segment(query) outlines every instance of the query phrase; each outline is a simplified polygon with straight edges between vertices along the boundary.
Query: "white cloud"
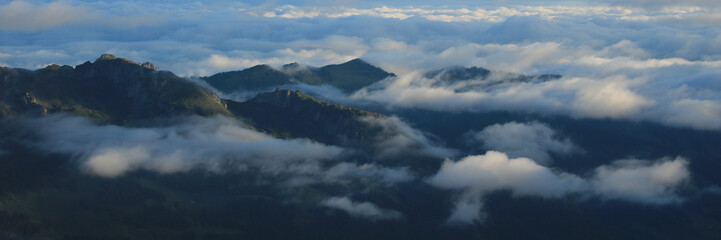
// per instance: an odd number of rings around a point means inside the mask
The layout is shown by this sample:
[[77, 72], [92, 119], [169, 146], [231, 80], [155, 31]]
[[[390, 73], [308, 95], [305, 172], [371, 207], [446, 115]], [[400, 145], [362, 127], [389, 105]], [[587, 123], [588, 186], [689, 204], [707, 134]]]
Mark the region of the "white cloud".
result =
[[613, 199], [650, 204], [666, 204], [678, 202], [684, 199], [676, 193], [680, 187], [690, 179], [687, 160], [680, 158], [673, 160], [661, 159], [654, 162], [641, 160], [630, 160], [616, 161], [612, 164], [597, 167], [589, 179], [584, 179], [578, 176], [544, 167], [527, 158], [510, 158], [505, 153], [489, 151], [482, 155], [467, 156], [455, 162], [447, 160], [436, 174], [428, 179], [428, 183], [439, 188], [459, 191], [455, 206], [448, 220], [449, 223], [460, 224], [483, 221], [484, 214], [482, 211], [484, 195], [495, 191], [508, 190], [515, 196], [534, 196], [548, 198], [561, 198], [572, 194], [597, 196], [603, 199]]
[[280, 140], [247, 128], [236, 120], [225, 117], [204, 118], [191, 117], [167, 127], [155, 128], [135, 128], [110, 125], [95, 125], [85, 118], [54, 116], [29, 120], [29, 124], [40, 126], [34, 129], [41, 138], [36, 146], [41, 150], [55, 152], [70, 153], [78, 156], [82, 166], [90, 173], [105, 177], [116, 177], [134, 170], [143, 169], [163, 173], [171, 173], [182, 172], [197, 168], [214, 172], [235, 171], [244, 171], [250, 166], [271, 174], [279, 174], [284, 172], [303, 173], [301, 166], [310, 166], [313, 161], [326, 160], [339, 156], [343, 149], [332, 146], [326, 146], [306, 139]]
[[568, 139], [561, 139], [556, 132], [545, 124], [537, 122], [523, 123], [510, 122], [503, 124], [497, 124], [486, 127], [482, 131], [476, 132], [471, 135], [476, 141], [480, 141], [485, 149], [504, 152], [512, 158], [522, 157], [526, 157], [531, 159], [542, 165], [549, 165], [552, 160], [550, 154], [569, 154], [580, 150]]
[[354, 217], [364, 218], [372, 220], [397, 220], [403, 218], [403, 214], [395, 210], [390, 209], [386, 209], [380, 208], [374, 204], [369, 202], [355, 202], [347, 197], [332, 197], [327, 199], [323, 200], [321, 204], [326, 207], [341, 210]]
[[429, 179], [429, 183], [434, 186], [445, 189], [462, 190], [463, 194], [458, 201], [457, 205], [448, 221], [452, 223], [464, 223], [481, 220], [482, 196], [493, 191], [508, 190], [515, 196], [537, 196], [549, 198], [559, 198], [571, 193], [583, 191], [587, 183], [582, 179], [574, 175], [563, 173], [557, 173], [536, 163], [532, 160], [527, 158], [519, 158], [511, 159], [505, 153], [490, 151], [483, 155], [469, 156], [455, 162], [448, 160], [444, 163], [438, 173]]
[[690, 173], [687, 168], [688, 164], [687, 160], [679, 157], [673, 160], [667, 159], [661, 159], [655, 162], [644, 161], [640, 160], [630, 160], [616, 161], [612, 166], [602, 166], [595, 169], [591, 182], [594, 193], [605, 199], [620, 199], [655, 204], [664, 204], [682, 201], [676, 192], [678, 188], [689, 181], [690, 177]]
[[702, 129], [715, 130], [721, 128], [721, 103], [707, 100], [681, 99], [673, 102], [668, 108], [669, 114], [665, 115], [663, 121], [671, 125], [684, 126], [690, 126], [697, 129]]
[[576, 100], [573, 106], [577, 116], [597, 118], [616, 118], [627, 117], [635, 115], [643, 108], [652, 105], [653, 101], [647, 99], [637, 94], [630, 90], [622, 83], [616, 82], [612, 81], [601, 82], [583, 87], [576, 94]]
[[64, 2], [53, 2], [38, 6], [25, 1], [13, 1], [5, 5], [0, 6], [0, 29], [5, 30], [34, 30], [50, 28], [66, 24], [87, 21], [92, 17], [87, 14], [88, 9], [81, 7], [72, 6]]
[[106, 13], [93, 8], [73, 5], [65, 1], [54, 1], [46, 3], [36, 4], [27, 1], [15, 0], [4, 5], [0, 5], [0, 30], [34, 31], [48, 29], [71, 24], [98, 25], [107, 27], [124, 28], [131, 28], [144, 25], [152, 25], [157, 24], [162, 21], [162, 17], [149, 15], [123, 16]]

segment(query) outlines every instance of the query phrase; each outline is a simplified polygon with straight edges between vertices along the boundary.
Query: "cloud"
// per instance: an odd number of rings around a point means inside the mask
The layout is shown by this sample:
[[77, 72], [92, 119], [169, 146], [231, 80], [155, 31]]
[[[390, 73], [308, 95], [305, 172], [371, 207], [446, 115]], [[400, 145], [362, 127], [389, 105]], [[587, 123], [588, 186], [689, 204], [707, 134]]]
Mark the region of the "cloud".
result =
[[236, 120], [225, 117], [204, 118], [198, 117], [189, 117], [166, 127], [149, 127], [137, 128], [108, 125], [97, 125], [84, 118], [74, 117], [53, 116], [29, 120], [27, 124], [40, 127], [31, 128], [41, 137], [35, 146], [40, 150], [72, 154], [78, 156], [81, 166], [90, 173], [104, 177], [117, 177], [134, 170], [142, 169], [165, 174], [188, 171], [192, 169], [204, 169], [212, 172], [239, 171], [254, 168], [266, 173], [275, 174], [286, 172], [299, 172], [298, 167], [317, 161], [335, 158], [342, 152], [341, 148], [323, 145], [306, 139], [280, 140], [247, 128]]
[[375, 136], [374, 145], [377, 152], [376, 157], [381, 158], [391, 158], [410, 154], [425, 155], [442, 158], [454, 156], [457, 151], [443, 147], [429, 139], [425, 133], [413, 128], [401, 120], [397, 117], [388, 117], [384, 118], [370, 117], [364, 117], [361, 120], [373, 127], [380, 128], [380, 132]]
[[592, 6], [532, 6], [510, 7], [503, 6], [499, 7], [447, 8], [392, 7], [384, 6], [372, 8], [357, 8], [345, 6], [335, 7], [320, 7], [316, 6], [302, 7], [290, 5], [285, 5], [271, 9], [264, 8], [250, 9], [242, 12], [255, 16], [261, 16], [271, 18], [284, 18], [288, 19], [307, 18], [345, 18], [357, 16], [365, 16], [392, 19], [405, 20], [411, 18], [421, 18], [432, 21], [451, 22], [501, 22], [511, 17], [520, 16], [539, 16], [550, 19], [565, 15], [603, 15], [618, 16], [631, 14], [632, 10], [624, 7]]
[[129, 28], [145, 25], [156, 24], [162, 20], [158, 16], [142, 15], [134, 16], [130, 17], [104, 13], [95, 9], [82, 6], [77, 6], [64, 1], [55, 1], [46, 3], [36, 4], [26, 1], [19, 1], [15, 0], [10, 2], [5, 5], [0, 5], [0, 30], [23, 31], [34, 31], [48, 29], [66, 25], [76, 24], [91, 25], [101, 25], [106, 27]]
[[654, 162], [639, 160], [627, 160], [617, 161], [613, 164], [609, 166], [602, 166], [595, 169], [594, 174], [590, 181], [593, 187], [594, 193], [605, 199], [617, 199], [634, 201], [652, 204], [662, 204], [675, 203], [682, 200], [677, 194], [678, 188], [690, 181], [690, 173], [687, 168], [688, 164], [688, 160], [678, 157], [672, 160], [668, 158], [658, 160]]
[[721, 126], [721, 104], [717, 102], [706, 100], [685, 99], [681, 99], [673, 102], [668, 108], [669, 114], [664, 117], [663, 121], [671, 125], [682, 126], [690, 126], [697, 129], [716, 130]]
[[358, 178], [371, 180], [375, 180], [389, 184], [405, 182], [411, 181], [415, 178], [412, 172], [407, 167], [395, 168], [387, 168], [372, 164], [363, 164], [359, 165], [354, 163], [350, 163], [344, 162], [345, 163], [340, 163], [329, 168], [324, 173], [324, 179], [333, 180], [341, 178]]
[[444, 189], [461, 190], [463, 194], [458, 201], [457, 205], [448, 221], [452, 223], [461, 222], [466, 223], [481, 220], [480, 211], [482, 207], [482, 195], [495, 191], [508, 190], [515, 196], [537, 196], [549, 198], [559, 198], [571, 193], [582, 191], [586, 186], [585, 181], [574, 175], [563, 173], [556, 173], [551, 170], [536, 163], [532, 160], [527, 158], [519, 158], [511, 159], [504, 153], [489, 150], [486, 154], [466, 157], [456, 162], [448, 160], [444, 163], [438, 173], [428, 180], [431, 185]]
[[503, 124], [497, 124], [489, 126], [478, 132], [472, 133], [471, 136], [474, 140], [482, 143], [485, 149], [505, 152], [510, 158], [526, 157], [531, 159], [542, 165], [549, 165], [552, 161], [551, 153], [565, 155], [580, 151], [569, 139], [561, 139], [556, 132], [545, 124], [537, 122], [525, 123], [510, 122]]
[[380, 208], [374, 204], [369, 202], [355, 202], [347, 197], [332, 197], [327, 199], [323, 200], [321, 204], [326, 207], [341, 210], [354, 217], [364, 218], [372, 220], [397, 220], [403, 218], [403, 214], [395, 210], [389, 209], [384, 209]]
[[70, 5], [64, 2], [53, 2], [43, 5], [38, 6], [25, 1], [13, 1], [5, 5], [0, 6], [0, 29], [5, 30], [34, 30], [50, 28], [66, 24], [85, 21], [89, 19], [87, 9]]
[[609, 82], [599, 83], [584, 87], [576, 93], [576, 101], [574, 102], [575, 114], [582, 117], [603, 118], [617, 118], [626, 117], [637, 114], [643, 108], [652, 105], [654, 102], [639, 95], [630, 90], [621, 83]]
[[687, 0], [683, 1], [663, 0], [633, 0], [629, 1], [611, 0], [597, 0], [600, 2], [604, 2], [609, 3], [616, 6], [623, 6], [638, 7], [656, 11], [666, 11], [678, 9], [678, 7], [693, 7], [714, 8], [721, 7], [721, 3], [717, 1], [713, 0]]
[[622, 160], [596, 168], [589, 179], [584, 179], [578, 176], [542, 166], [527, 158], [510, 158], [504, 153], [489, 150], [485, 155], [474, 155], [465, 157], [455, 162], [446, 160], [439, 171], [427, 180], [429, 184], [438, 188], [458, 191], [460, 193], [456, 200], [454, 209], [447, 221], [452, 224], [464, 224], [483, 221], [485, 216], [482, 211], [484, 195], [496, 191], [507, 190], [515, 197], [530, 196], [549, 198], [561, 198], [571, 195], [588, 195], [610, 200], [614, 199], [649, 204], [667, 204], [679, 202], [683, 199], [677, 192], [680, 187], [689, 180], [690, 174], [687, 168], [688, 161], [680, 157], [674, 160], [662, 159], [653, 162], [641, 160]]

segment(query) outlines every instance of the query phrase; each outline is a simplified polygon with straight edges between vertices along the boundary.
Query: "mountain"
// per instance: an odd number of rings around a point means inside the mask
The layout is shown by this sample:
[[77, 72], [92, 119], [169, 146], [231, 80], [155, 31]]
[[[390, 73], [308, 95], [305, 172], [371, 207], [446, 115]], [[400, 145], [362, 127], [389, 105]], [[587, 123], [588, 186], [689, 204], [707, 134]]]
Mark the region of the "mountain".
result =
[[269, 132], [275, 135], [290, 138], [308, 138], [327, 144], [342, 145], [357, 144], [376, 135], [378, 130], [368, 125], [363, 119], [367, 117], [382, 118], [387, 117], [380, 114], [342, 105], [329, 103], [318, 100], [300, 91], [294, 91], [282, 89], [276, 89], [275, 91], [258, 94], [256, 97], [245, 102], [226, 101], [229, 110], [236, 115], [245, 118], [256, 128]]
[[[158, 71], [156, 67], [149, 63], [142, 64], [126, 59], [104, 54], [93, 63], [87, 62], [75, 67], [54, 65], [33, 71], [15, 68], [0, 68], [0, 117], [24, 114], [44, 115], [62, 112], [99, 119], [117, 124], [122, 124], [129, 121], [188, 115], [199, 115], [203, 116], [222, 115], [237, 117], [248, 120], [252, 126], [276, 136], [290, 138], [307, 138], [331, 145], [368, 144], [378, 131], [363, 121], [364, 117], [386, 118], [383, 115], [337, 104], [320, 101], [302, 92], [278, 89], [273, 92], [262, 93], [246, 102], [219, 99], [219, 95], [166, 71]], [[242, 71], [240, 81], [257, 86], [262, 85], [261, 79], [269, 80], [289, 76], [266, 65], [260, 65]], [[297, 76], [306, 76], [306, 80], [318, 75], [308, 75], [297, 65], [284, 65], [285, 70]], [[341, 67], [334, 66], [322, 71], [316, 71], [311, 73], [334, 71], [364, 64], [359, 59]], [[222, 73], [217, 76], [234, 75], [231, 73]]]
[[460, 67], [456, 66], [427, 72], [423, 75], [427, 78], [437, 80], [434, 86], [452, 87], [458, 91], [481, 90], [508, 84], [514, 84], [526, 82], [542, 82], [549, 81], [561, 78], [562, 75], [554, 74], [529, 75], [500, 71], [494, 71], [480, 67]]
[[364, 87], [372, 84], [388, 77], [395, 76], [395, 74], [387, 72], [380, 68], [374, 66], [360, 59], [355, 59], [345, 63], [334, 65], [329, 65], [322, 67], [318, 70], [318, 75], [328, 84], [339, 88], [347, 92], [352, 92]]
[[319, 68], [303, 66], [297, 63], [287, 64], [278, 69], [273, 68], [267, 65], [258, 65], [244, 70], [219, 73], [202, 79], [221, 92], [229, 93], [237, 91], [249, 91], [268, 90], [286, 84], [301, 83], [313, 85], [320, 85], [327, 84], [338, 88], [346, 92], [353, 92], [359, 89], [394, 75], [368, 63], [360, 59], [355, 59], [342, 64], [329, 65]]
[[223, 92], [230, 92], [241, 89], [246, 90], [259, 90], [268, 88], [270, 86], [277, 86], [291, 83], [289, 75], [273, 68], [267, 65], [259, 65], [239, 71], [235, 71], [219, 73], [203, 79], [215, 88]]
[[104, 54], [94, 62], [86, 62], [75, 67], [54, 65], [33, 71], [19, 68], [0, 67], [0, 115], [5, 116], [29, 112], [43, 115], [58, 112], [69, 112], [119, 123], [131, 120], [194, 114], [206, 116], [213, 115], [231, 115], [217, 95], [167, 71], [158, 71], [156, 67], [150, 63], [142, 64], [108, 54]]

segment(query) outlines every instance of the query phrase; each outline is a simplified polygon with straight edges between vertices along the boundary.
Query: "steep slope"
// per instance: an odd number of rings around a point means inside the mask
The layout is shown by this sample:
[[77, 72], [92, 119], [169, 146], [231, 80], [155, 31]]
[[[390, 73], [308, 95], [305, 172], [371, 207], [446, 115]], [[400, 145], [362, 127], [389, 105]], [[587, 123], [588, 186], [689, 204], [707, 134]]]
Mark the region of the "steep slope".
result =
[[219, 73], [212, 76], [201, 78], [220, 91], [228, 93], [236, 91], [251, 91], [266, 90], [286, 84], [299, 83], [314, 85], [330, 85], [338, 88], [346, 92], [352, 92], [391, 76], [396, 76], [387, 72], [360, 59], [355, 59], [342, 64], [330, 65], [318, 68], [303, 66], [297, 63], [286, 64], [279, 69], [275, 69], [267, 65], [258, 65], [244, 70]]
[[243, 117], [250, 121], [253, 126], [280, 136], [296, 138], [308, 138], [328, 144], [345, 145], [354, 144], [364, 140], [368, 140], [377, 133], [378, 129], [371, 127], [361, 119], [365, 117], [373, 117], [384, 118], [384, 115], [354, 108], [320, 101], [300, 91], [277, 89], [273, 92], [261, 93], [254, 98], [245, 102], [226, 101], [229, 110], [235, 114]]
[[42, 115], [57, 112], [69, 112], [102, 119], [117, 123], [133, 120], [180, 115], [196, 114], [201, 115], [231, 115], [217, 95], [167, 71], [159, 71], [150, 63], [141, 64], [122, 58], [118, 58], [105, 53], [93, 63], [87, 62], [75, 67], [52, 65], [35, 71], [13, 68], [0, 68], [0, 114], [3, 116], [29, 112]]

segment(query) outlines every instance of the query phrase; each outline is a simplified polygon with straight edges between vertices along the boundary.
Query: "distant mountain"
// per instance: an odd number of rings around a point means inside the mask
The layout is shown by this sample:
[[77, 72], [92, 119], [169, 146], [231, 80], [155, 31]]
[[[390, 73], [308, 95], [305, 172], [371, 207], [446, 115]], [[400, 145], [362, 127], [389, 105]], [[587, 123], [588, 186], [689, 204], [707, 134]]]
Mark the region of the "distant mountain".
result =
[[273, 68], [267, 65], [258, 65], [244, 70], [219, 73], [202, 79], [221, 92], [229, 93], [237, 91], [252, 91], [265, 90], [282, 85], [296, 83], [301, 83], [315, 85], [327, 84], [338, 88], [346, 92], [352, 92], [391, 76], [396, 76], [392, 73], [387, 72], [360, 59], [355, 59], [342, 64], [329, 65], [319, 68], [303, 66], [297, 63], [293, 63], [285, 65], [278, 69]]
[[167, 71], [158, 71], [156, 67], [150, 63], [142, 64], [108, 54], [104, 54], [94, 62], [86, 62], [76, 67], [53, 65], [34, 71], [24, 69], [0, 67], [0, 116], [13, 115], [30, 112], [41, 115], [57, 112], [69, 112], [119, 123], [130, 120], [193, 114], [202, 115], [231, 115], [217, 95]]
[[328, 144], [341, 145], [352, 145], [371, 138], [377, 134], [378, 129], [370, 127], [362, 118], [367, 117], [386, 118], [382, 114], [370, 112], [347, 106], [320, 101], [300, 91], [294, 91], [282, 89], [277, 89], [272, 92], [261, 93], [254, 98], [244, 102], [226, 101], [229, 110], [236, 115], [245, 118], [254, 126], [259, 129], [264, 130], [278, 136], [293, 138], [308, 138]]
[[427, 72], [424, 76], [430, 79], [434, 79], [438, 80], [434, 86], [454, 87], [457, 91], [464, 91], [485, 89], [504, 84], [512, 84], [526, 82], [543, 82], [558, 79], [563, 76], [556, 74], [529, 75], [500, 71], [495, 71], [475, 66], [473, 67], [451, 67]]

